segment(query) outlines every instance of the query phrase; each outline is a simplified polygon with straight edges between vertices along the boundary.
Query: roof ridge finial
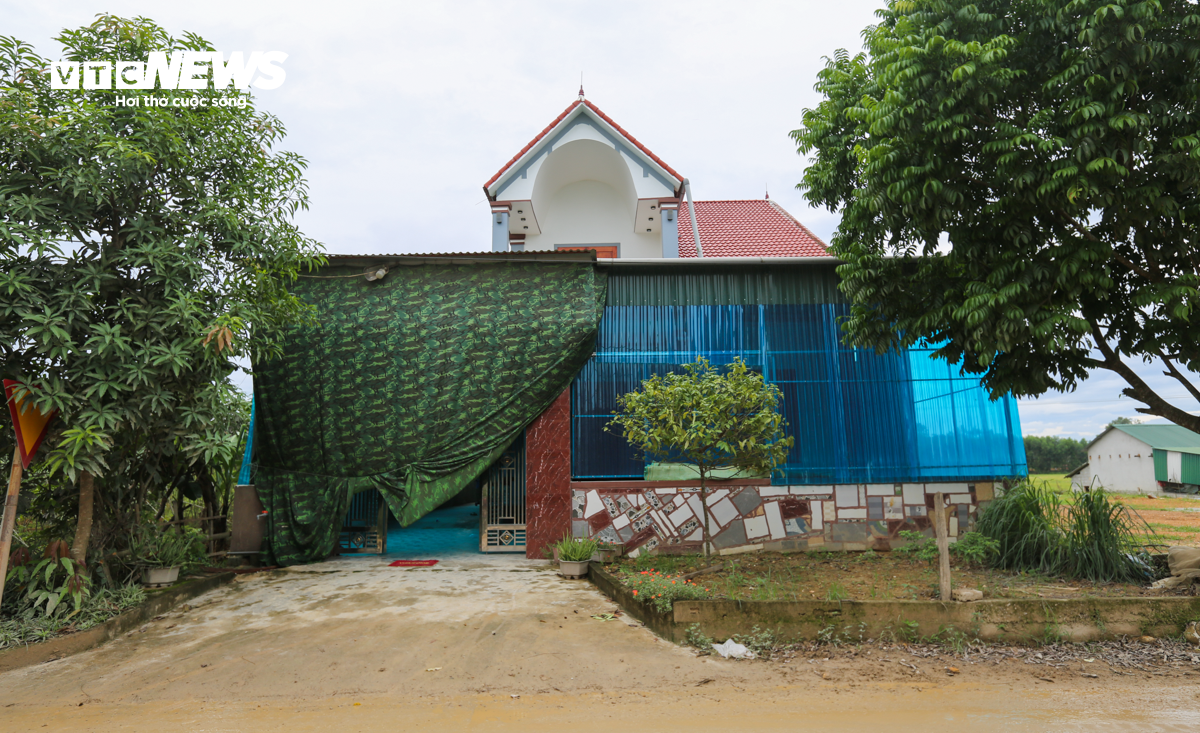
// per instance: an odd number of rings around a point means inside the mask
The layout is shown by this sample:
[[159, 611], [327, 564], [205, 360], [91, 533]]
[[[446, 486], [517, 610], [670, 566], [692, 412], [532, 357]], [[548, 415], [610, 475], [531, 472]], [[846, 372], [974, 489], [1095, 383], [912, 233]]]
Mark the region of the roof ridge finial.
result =
[[585, 101], [585, 95], [583, 83], [583, 73], [581, 70], [581, 81], [579, 90], [578, 95], [578, 101]]

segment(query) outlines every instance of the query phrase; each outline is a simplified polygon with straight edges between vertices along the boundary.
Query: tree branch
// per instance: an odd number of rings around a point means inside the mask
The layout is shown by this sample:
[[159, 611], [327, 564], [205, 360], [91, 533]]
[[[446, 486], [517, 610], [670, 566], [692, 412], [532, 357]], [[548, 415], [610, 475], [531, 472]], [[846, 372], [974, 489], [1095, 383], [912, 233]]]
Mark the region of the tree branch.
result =
[[1089, 319], [1093, 337], [1097, 347], [1104, 357], [1104, 368], [1114, 372], [1123, 378], [1130, 386], [1122, 390], [1122, 394], [1147, 405], [1145, 408], [1135, 408], [1136, 412], [1162, 417], [1176, 424], [1200, 433], [1200, 416], [1194, 416], [1168, 403], [1153, 390], [1126, 364], [1119, 357], [1106, 341], [1097, 322]]
[[[1131, 271], [1152, 282], [1166, 282], [1160, 271], [1152, 273], [1117, 253], [1114, 248], [1112, 256], [1114, 260], [1123, 265]], [[1101, 243], [1100, 239], [1093, 234], [1090, 230], [1083, 226], [1072, 217], [1059, 212], [1055, 212], [1073, 228], [1080, 235], [1092, 242]]]
[[1200, 390], [1189, 380], [1183, 375], [1170, 358], [1160, 350], [1159, 354], [1168, 370], [1163, 374], [1166, 376], [1171, 376], [1181, 383], [1196, 400], [1200, 402]]

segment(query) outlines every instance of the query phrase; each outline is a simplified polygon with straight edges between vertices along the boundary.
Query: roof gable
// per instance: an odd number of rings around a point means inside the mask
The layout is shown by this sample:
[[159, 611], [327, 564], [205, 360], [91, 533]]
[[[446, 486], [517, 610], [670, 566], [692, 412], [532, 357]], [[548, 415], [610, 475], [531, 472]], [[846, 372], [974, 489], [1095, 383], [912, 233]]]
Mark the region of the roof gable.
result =
[[1109, 428], [1123, 432], [1157, 450], [1161, 450], [1196, 454], [1200, 454], [1200, 435], [1192, 431], [1177, 425], [1114, 425]]
[[624, 147], [634, 157], [660, 175], [671, 189], [678, 189], [682, 183], [683, 177], [589, 101], [580, 99], [570, 105], [491, 177], [484, 185], [485, 191], [493, 200], [506, 182], [538, 157], [547, 146], [552, 146], [557, 136], [565, 131], [581, 116], [585, 116], [600, 129], [601, 133], [611, 137], [610, 141], [620, 148]]

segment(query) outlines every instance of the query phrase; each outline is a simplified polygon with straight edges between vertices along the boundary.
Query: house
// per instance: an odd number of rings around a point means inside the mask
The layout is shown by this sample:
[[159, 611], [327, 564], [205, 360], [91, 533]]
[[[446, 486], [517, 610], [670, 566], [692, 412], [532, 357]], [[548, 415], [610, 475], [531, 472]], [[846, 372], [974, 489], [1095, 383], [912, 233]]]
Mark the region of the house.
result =
[[[498, 252], [593, 250], [598, 257], [634, 259], [705, 257], [806, 257], [827, 255], [825, 244], [775, 202], [766, 200], [691, 201], [688, 181], [587, 99], [580, 93], [579, 97], [514, 156], [483, 185], [491, 207], [491, 251]], [[700, 230], [701, 252], [697, 253], [693, 231]], [[697, 227], [692, 227], [691, 210], [696, 212]]]
[[1001, 480], [1027, 473], [1017, 403], [1010, 395], [993, 401], [978, 380], [931, 356], [928, 346], [883, 354], [842, 343], [840, 325], [849, 308], [823, 241], [770, 200], [692, 201], [687, 180], [582, 95], [483, 185], [491, 204], [491, 251], [414, 255], [331, 256], [324, 271], [300, 278], [296, 293], [317, 307], [316, 323], [294, 329], [279, 360], [255, 365], [255, 453], [247, 474], [256, 473], [275, 561], [317, 557], [329, 523], [346, 511], [345, 495], [376, 490], [404, 525], [474, 480], [482, 484], [480, 549], [541, 555], [546, 545], [568, 533], [624, 544], [629, 554], [698, 551], [703, 517], [697, 479], [656, 475], [622, 438], [604, 430], [618, 395], [634, 390], [646, 378], [702, 356], [719, 365], [740, 357], [782, 391], [784, 416], [796, 443], [782, 465], [768, 477], [731, 478], [715, 483], [707, 505], [717, 552], [890, 549], [904, 530], [932, 532], [928, 512], [938, 492], [949, 498], [951, 538], [968, 529]]
[[1164, 424], [1140, 424], [1136, 425], [1111, 425], [1088, 445], [1088, 461], [1070, 473], [1073, 488], [1082, 489], [1100, 485], [1110, 491], [1136, 493], [1156, 493], [1162, 491], [1196, 493], [1200, 488], [1200, 435], [1180, 426]]

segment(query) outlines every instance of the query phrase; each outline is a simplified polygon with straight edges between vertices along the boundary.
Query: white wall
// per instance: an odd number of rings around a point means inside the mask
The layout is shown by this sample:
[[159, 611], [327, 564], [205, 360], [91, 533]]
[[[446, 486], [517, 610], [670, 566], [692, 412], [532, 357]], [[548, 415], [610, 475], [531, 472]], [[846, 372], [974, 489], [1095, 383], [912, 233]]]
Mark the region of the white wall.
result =
[[634, 200], [621, 196], [612, 186], [599, 181], [585, 180], [569, 184], [559, 189], [535, 206], [542, 235], [527, 237], [525, 250], [553, 250], [562, 245], [618, 244], [620, 257], [661, 257], [661, 234], [638, 235], [633, 232], [636, 204]]
[[539, 167], [530, 193], [541, 234], [525, 239], [525, 250], [553, 250], [560, 246], [597, 245], [618, 244], [620, 257], [662, 257], [661, 233], [657, 232], [639, 234], [634, 231], [638, 193], [628, 162], [610, 145], [605, 142], [584, 138], [558, 144]]
[[1102, 485], [1106, 490], [1131, 493], [1160, 493], [1155, 478], [1153, 454], [1149, 445], [1119, 430], [1111, 430], [1088, 449], [1088, 466], [1072, 479], [1074, 485], [1084, 487], [1092, 485], [1093, 479], [1097, 485]]

